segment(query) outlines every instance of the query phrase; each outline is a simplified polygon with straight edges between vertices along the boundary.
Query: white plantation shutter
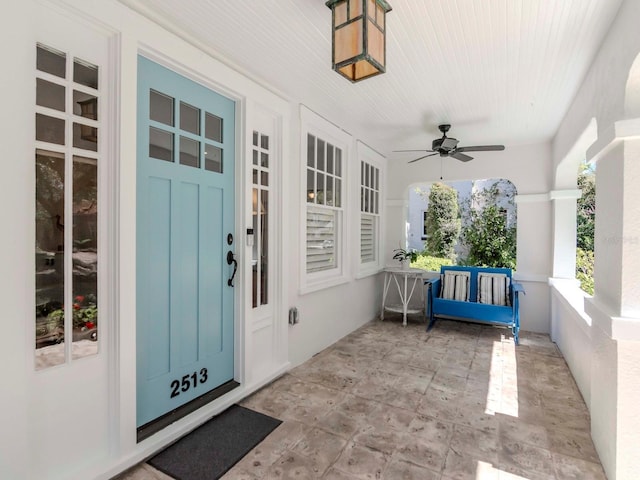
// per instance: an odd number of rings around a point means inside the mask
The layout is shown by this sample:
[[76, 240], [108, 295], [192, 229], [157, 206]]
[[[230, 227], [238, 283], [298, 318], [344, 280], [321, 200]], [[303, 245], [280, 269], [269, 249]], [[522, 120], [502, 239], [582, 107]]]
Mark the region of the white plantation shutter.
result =
[[361, 214], [361, 223], [360, 227], [361, 233], [360, 241], [361, 253], [361, 263], [375, 262], [376, 241], [375, 234], [375, 223], [376, 219], [374, 215], [368, 214]]
[[332, 269], [337, 267], [337, 257], [336, 253], [337, 237], [338, 211], [327, 208], [307, 206], [306, 235], [306, 245], [307, 273], [317, 272]]

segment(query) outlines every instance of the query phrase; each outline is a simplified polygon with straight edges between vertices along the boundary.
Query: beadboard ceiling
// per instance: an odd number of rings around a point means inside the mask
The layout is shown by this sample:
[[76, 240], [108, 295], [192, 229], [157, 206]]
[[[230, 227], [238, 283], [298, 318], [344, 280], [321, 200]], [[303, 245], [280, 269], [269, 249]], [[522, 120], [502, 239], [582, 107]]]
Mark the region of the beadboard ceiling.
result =
[[449, 135], [458, 138], [461, 145], [500, 143], [510, 146], [550, 140], [560, 124], [620, 5], [621, 0], [389, 0], [393, 9], [387, 16], [387, 73], [353, 84], [331, 70], [330, 11], [322, 0], [120, 0], [125, 4], [197, 43], [201, 42], [233, 66], [296, 102], [302, 102], [335, 122], [347, 116], [352, 124], [359, 125], [374, 148], [393, 158], [407, 158], [406, 154], [390, 153], [397, 149], [430, 148], [431, 139], [440, 136], [436, 125], [445, 122], [453, 125]]

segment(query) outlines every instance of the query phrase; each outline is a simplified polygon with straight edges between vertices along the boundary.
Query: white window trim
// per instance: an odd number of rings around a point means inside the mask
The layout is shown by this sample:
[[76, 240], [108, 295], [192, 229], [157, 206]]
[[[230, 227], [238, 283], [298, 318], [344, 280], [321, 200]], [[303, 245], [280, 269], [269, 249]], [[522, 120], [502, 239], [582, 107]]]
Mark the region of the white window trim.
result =
[[[355, 260], [355, 264], [356, 278], [362, 278], [376, 274], [384, 269], [384, 234], [384, 216], [385, 196], [386, 174], [386, 158], [361, 141], [357, 141], [356, 146], [358, 170], [358, 175], [354, 175], [355, 179], [350, 184], [356, 193], [354, 202], [356, 206], [355, 210], [358, 216], [358, 222], [353, 222], [355, 231], [354, 235], [357, 240], [356, 246], [358, 254], [353, 256]], [[360, 164], [363, 161], [379, 169], [379, 188], [378, 219], [376, 227], [376, 261], [372, 262], [362, 263], [360, 256], [360, 241], [361, 237], [360, 226], [360, 216], [361, 212], [360, 203], [360, 190], [361, 186], [360, 171]]]
[[304, 196], [305, 188], [301, 188], [299, 201], [301, 206], [300, 211], [300, 223], [299, 240], [300, 244], [299, 293], [304, 294], [346, 283], [350, 280], [349, 271], [349, 263], [345, 260], [349, 257], [347, 248], [349, 233], [351, 202], [350, 189], [352, 141], [351, 135], [304, 106], [300, 105], [300, 185], [306, 186], [307, 178], [307, 138], [309, 133], [328, 142], [342, 150], [342, 204], [339, 221], [336, 227], [338, 239], [336, 243], [337, 261], [336, 268], [307, 274], [306, 267], [306, 218], [308, 205]]

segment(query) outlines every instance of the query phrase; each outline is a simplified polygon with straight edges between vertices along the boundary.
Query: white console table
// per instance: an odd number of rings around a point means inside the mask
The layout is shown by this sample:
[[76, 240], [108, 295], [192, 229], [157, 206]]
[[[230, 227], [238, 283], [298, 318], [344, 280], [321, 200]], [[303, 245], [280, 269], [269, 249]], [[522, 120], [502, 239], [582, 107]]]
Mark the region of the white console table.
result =
[[[413, 314], [424, 313], [424, 270], [412, 268], [406, 269], [399, 267], [385, 267], [384, 272], [385, 274], [380, 319], [384, 321], [384, 312], [389, 311], [403, 314], [403, 326], [406, 326], [408, 314]], [[387, 305], [387, 294], [393, 281], [397, 289], [400, 300], [400, 304], [395, 304]], [[421, 298], [422, 308], [409, 308], [410, 301], [416, 289], [418, 290]]]

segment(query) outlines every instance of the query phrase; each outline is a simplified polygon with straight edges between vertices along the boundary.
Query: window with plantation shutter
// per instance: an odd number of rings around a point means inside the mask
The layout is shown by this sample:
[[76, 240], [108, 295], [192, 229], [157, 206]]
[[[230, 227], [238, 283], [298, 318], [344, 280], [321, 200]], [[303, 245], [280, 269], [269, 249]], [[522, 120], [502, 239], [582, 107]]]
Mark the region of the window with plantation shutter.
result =
[[376, 274], [384, 267], [383, 242], [381, 238], [383, 208], [381, 204], [383, 197], [384, 157], [364, 143], [358, 141], [356, 146], [359, 163], [359, 174], [354, 186], [358, 188], [359, 216], [358, 229], [359, 241], [356, 247], [360, 249], [358, 259], [358, 278]]
[[354, 257], [349, 255], [346, 236], [347, 202], [345, 194], [347, 186], [347, 160], [352, 140], [350, 135], [305, 107], [301, 106], [301, 160], [304, 165], [301, 178], [303, 187], [304, 203], [303, 221], [301, 227], [301, 274], [300, 291], [305, 293], [336, 285], [348, 281], [347, 260]]
[[361, 160], [360, 211], [361, 211], [360, 232], [360, 251], [361, 263], [371, 263], [377, 260], [377, 240], [379, 209], [380, 179], [380, 169], [366, 162]]
[[360, 227], [361, 231], [360, 247], [361, 251], [361, 263], [374, 262], [376, 258], [375, 251], [375, 245], [376, 241], [375, 234], [375, 226], [376, 220], [374, 216], [369, 214], [362, 214]]
[[333, 269], [338, 266], [337, 249], [339, 226], [342, 215], [342, 150], [318, 136], [308, 133], [307, 138], [307, 187], [306, 191], [307, 211], [306, 229], [307, 273], [311, 273]]

